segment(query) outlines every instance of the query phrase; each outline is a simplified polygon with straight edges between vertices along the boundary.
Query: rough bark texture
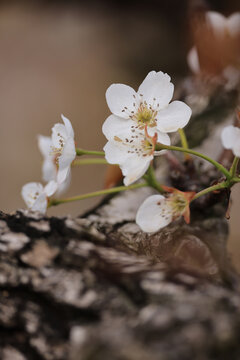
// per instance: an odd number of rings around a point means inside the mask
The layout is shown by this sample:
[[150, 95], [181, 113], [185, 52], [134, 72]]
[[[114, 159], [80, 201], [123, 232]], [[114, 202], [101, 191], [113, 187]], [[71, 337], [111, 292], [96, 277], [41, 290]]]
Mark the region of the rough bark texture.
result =
[[[229, 264], [226, 252], [227, 226], [224, 216], [227, 206], [228, 194], [224, 192], [199, 200], [192, 209], [192, 222], [187, 226], [181, 219], [152, 236], [140, 232], [134, 221], [136, 211], [142, 200], [153, 191], [143, 188], [108, 199], [82, 218], [63, 218], [49, 217], [25, 211], [18, 211], [14, 214], [0, 214], [0, 360], [117, 360], [234, 359], [240, 359], [240, 308], [239, 281]], [[171, 157], [171, 170], [166, 172], [166, 163], [161, 159], [159, 178], [164, 177], [169, 184], [177, 183], [183, 188], [199, 189], [216, 177], [216, 173], [208, 170], [195, 171], [189, 164], [184, 167]]]

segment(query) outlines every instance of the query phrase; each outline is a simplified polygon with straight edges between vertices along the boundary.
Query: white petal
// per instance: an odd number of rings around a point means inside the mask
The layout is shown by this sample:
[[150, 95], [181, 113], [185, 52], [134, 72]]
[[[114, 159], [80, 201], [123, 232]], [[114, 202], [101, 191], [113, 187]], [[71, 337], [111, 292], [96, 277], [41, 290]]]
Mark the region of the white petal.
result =
[[148, 127], [148, 133], [150, 136], [154, 136], [156, 132], [157, 134], [157, 142], [165, 145], [170, 145], [171, 143], [171, 141], [169, 135], [166, 133], [161, 132], [157, 129], [155, 128], [157, 127]]
[[200, 72], [200, 67], [198, 55], [196, 47], [195, 46], [191, 48], [192, 49], [188, 52], [187, 59], [188, 65], [191, 71], [196, 74]]
[[61, 113], [61, 117], [63, 121], [66, 128], [67, 135], [70, 137], [74, 138], [74, 131], [71, 123], [69, 119], [67, 118], [62, 114]]
[[52, 129], [52, 142], [54, 147], [56, 148], [60, 148], [60, 142], [59, 144], [60, 136], [65, 140], [69, 137], [68, 136], [65, 125], [58, 123], [54, 125]]
[[206, 14], [206, 20], [208, 24], [213, 30], [217, 35], [222, 35], [225, 31], [227, 23], [227, 21], [226, 17], [221, 14], [217, 12], [212, 11], [208, 11]]
[[119, 136], [119, 134], [126, 133], [128, 136], [131, 132], [131, 127], [134, 123], [133, 121], [129, 119], [125, 119], [118, 117], [115, 115], [110, 115], [105, 121], [102, 127], [102, 129], [103, 133], [108, 140], [113, 140], [115, 136]]
[[232, 14], [227, 20], [227, 25], [229, 33], [233, 36], [238, 35], [240, 35], [240, 12], [239, 12]]
[[139, 98], [134, 89], [129, 86], [122, 84], [113, 84], [107, 89], [106, 94], [106, 99], [108, 106], [112, 113], [116, 115], [126, 119], [130, 116], [132, 111], [134, 112], [137, 110], [139, 102]]
[[59, 168], [57, 176], [57, 181], [59, 186], [65, 181], [69, 174], [70, 170], [70, 165], [69, 167]]
[[234, 146], [239, 142], [240, 142], [240, 129], [231, 125], [224, 128], [221, 134], [221, 138], [223, 145], [226, 149], [233, 149]]
[[123, 175], [125, 176], [124, 181], [124, 185], [128, 186], [130, 185], [142, 177], [146, 172], [149, 166], [152, 159], [153, 159], [153, 155], [151, 155], [144, 157], [139, 157], [135, 155], [133, 155], [125, 161], [125, 163], [120, 166], [122, 170]]
[[52, 141], [51, 137], [44, 136], [40, 135], [38, 135], [38, 146], [40, 151], [44, 158], [43, 164], [42, 167], [42, 176], [43, 180], [47, 182], [56, 178], [56, 175], [57, 171], [56, 166], [54, 162], [54, 157], [52, 154], [53, 149], [52, 148]]
[[56, 181], [52, 180], [44, 187], [44, 192], [48, 198], [49, 197], [52, 196], [56, 191], [58, 187], [58, 185]]
[[61, 155], [59, 158], [59, 167], [57, 177], [57, 181], [59, 184], [63, 182], [66, 178], [70, 170], [71, 164], [75, 158], [76, 157], [76, 153], [75, 144], [73, 138], [68, 138], [65, 144]]
[[157, 127], [159, 131], [166, 132], [174, 132], [178, 130], [180, 128], [182, 128], [187, 125], [191, 116], [192, 111], [191, 111], [190, 107], [183, 102], [179, 101], [173, 101], [167, 108], [158, 112], [157, 117]]
[[57, 169], [55, 163], [54, 163], [52, 158], [51, 158], [43, 161], [42, 172], [42, 177], [45, 182], [50, 182], [48, 181], [56, 179], [57, 173]]
[[233, 154], [238, 157], [240, 157], [240, 138], [239, 136], [239, 141], [235, 143], [235, 145], [233, 147]]
[[50, 154], [52, 150], [51, 145], [52, 147], [52, 141], [51, 137], [40, 135], [39, 134], [37, 138], [38, 140], [38, 146], [41, 153], [44, 158], [52, 158], [52, 155]]
[[140, 86], [138, 90], [138, 94], [141, 95], [141, 100], [146, 101], [148, 105], [151, 105], [153, 109], [161, 109], [167, 106], [171, 100], [173, 95], [174, 87], [168, 74], [164, 74], [163, 72], [159, 71], [160, 72], [151, 71], [146, 77]]
[[43, 187], [41, 183], [33, 182], [31, 182], [26, 184], [22, 187], [21, 194], [23, 198], [23, 199], [28, 207], [28, 208], [32, 208], [32, 207], [36, 200], [36, 197], [43, 193]]
[[172, 220], [172, 215], [171, 208], [169, 207], [165, 197], [161, 195], [152, 195], [146, 199], [140, 207], [137, 213], [136, 218], [136, 222], [144, 232], [148, 232], [151, 233], [156, 232], [162, 228], [168, 225]]
[[36, 211], [38, 211], [42, 213], [45, 213], [47, 209], [47, 205], [48, 203], [46, 195], [43, 193], [39, 195], [39, 196], [34, 203], [31, 209], [31, 210]]
[[125, 162], [128, 157], [129, 159], [129, 155], [127, 152], [127, 148], [125, 151], [122, 146], [115, 141], [116, 142], [110, 141], [108, 141], [104, 147], [103, 149], [105, 153], [105, 157], [108, 163], [113, 164], [121, 164]]
[[66, 192], [70, 185], [71, 181], [71, 170], [70, 168], [65, 179], [62, 183], [58, 185], [58, 188], [55, 194], [55, 198], [56, 196], [57, 198], [65, 192]]

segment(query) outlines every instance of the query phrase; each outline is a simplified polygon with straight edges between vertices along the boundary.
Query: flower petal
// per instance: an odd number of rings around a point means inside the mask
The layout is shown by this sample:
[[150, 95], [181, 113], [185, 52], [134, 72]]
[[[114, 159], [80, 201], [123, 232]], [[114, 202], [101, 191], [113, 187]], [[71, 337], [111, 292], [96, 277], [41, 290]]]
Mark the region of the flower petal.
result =
[[187, 58], [187, 62], [189, 67], [192, 72], [196, 74], [200, 72], [200, 66], [199, 59], [197, 51], [197, 49], [194, 45], [194, 47], [192, 47], [188, 53]]
[[139, 179], [144, 175], [148, 168], [152, 159], [153, 159], [153, 155], [150, 155], [145, 157], [141, 157], [134, 155], [132, 155], [132, 156], [128, 158], [126, 162], [120, 166], [122, 170], [123, 175], [125, 176], [124, 181], [123, 180], [125, 186], [128, 186], [133, 183]]
[[115, 136], [119, 136], [119, 134], [126, 133], [126, 136], [130, 134], [131, 132], [131, 127], [134, 123], [132, 120], [128, 119], [124, 119], [119, 117], [115, 115], [110, 115], [105, 121], [102, 127], [102, 129], [103, 133], [108, 140], [113, 140]]
[[56, 166], [54, 162], [54, 157], [52, 154], [53, 149], [52, 148], [52, 141], [51, 137], [44, 136], [40, 135], [38, 135], [38, 146], [41, 153], [44, 159], [42, 167], [42, 176], [43, 180], [47, 182], [56, 178], [57, 171]]
[[68, 137], [68, 136], [65, 125], [58, 123], [54, 125], [52, 129], [52, 140], [53, 146], [56, 148], [60, 148], [61, 146], [59, 145], [61, 145], [59, 141], [61, 138], [62, 137], [65, 141]]
[[56, 179], [57, 173], [57, 168], [53, 160], [54, 159], [46, 159], [43, 161], [42, 170], [42, 177], [45, 182], [48, 182], [52, 180]]
[[148, 133], [152, 138], [157, 132], [157, 142], [165, 145], [170, 145], [171, 143], [171, 141], [169, 135], [166, 133], [164, 133], [160, 131], [157, 129], [155, 128], [157, 127], [152, 128], [148, 127]]
[[52, 196], [56, 191], [58, 187], [58, 185], [56, 181], [52, 180], [44, 187], [44, 192], [48, 198], [49, 197]]
[[69, 174], [70, 170], [70, 166], [68, 167], [62, 167], [61, 169], [59, 168], [57, 176], [57, 180], [59, 186], [60, 185], [65, 181]]
[[67, 118], [62, 114], [61, 113], [61, 117], [64, 123], [66, 130], [68, 136], [72, 138], [74, 138], [74, 131], [71, 123], [69, 119]]
[[38, 140], [38, 146], [41, 153], [44, 158], [52, 158], [52, 155], [50, 153], [52, 149], [51, 147], [52, 145], [52, 141], [51, 137], [40, 135], [39, 134], [37, 138]]
[[126, 150], [119, 144], [115, 141], [116, 142], [110, 141], [108, 141], [104, 147], [103, 149], [105, 153], [105, 157], [108, 163], [113, 164], [121, 164], [125, 162], [128, 157], [129, 159], [129, 155], [127, 152], [127, 148]]
[[233, 147], [233, 153], [235, 156], [240, 157], [240, 139], [239, 137], [239, 141], [237, 141]]
[[31, 182], [26, 184], [22, 187], [21, 194], [23, 198], [23, 199], [28, 207], [28, 208], [32, 208], [32, 207], [35, 202], [37, 197], [42, 193], [43, 193], [43, 187], [41, 183], [33, 182]]
[[225, 30], [227, 23], [227, 18], [221, 14], [217, 12], [213, 11], [208, 11], [206, 14], [206, 19], [207, 23], [213, 30], [216, 34], [217, 35], [222, 35], [225, 31]]
[[123, 118], [128, 119], [131, 115], [131, 111], [135, 112], [138, 107], [139, 102], [139, 98], [137, 94], [134, 89], [127, 85], [121, 84], [113, 84], [107, 89], [106, 94], [106, 99], [108, 106], [112, 113]]
[[233, 149], [233, 148], [240, 139], [240, 129], [231, 125], [224, 128], [221, 134], [221, 138], [224, 148], [229, 149]]
[[161, 195], [152, 195], [146, 199], [140, 207], [137, 213], [136, 218], [136, 222], [144, 232], [154, 233], [166, 226], [171, 222], [173, 218], [172, 214], [171, 209], [168, 204], [165, 197]]
[[47, 204], [48, 204], [46, 195], [43, 193], [41, 194], [40, 194], [34, 203], [31, 209], [31, 210], [36, 211], [43, 213], [45, 213], [47, 209]]
[[189, 121], [192, 112], [190, 107], [183, 102], [179, 101], [173, 101], [167, 108], [158, 112], [157, 117], [157, 127], [159, 131], [164, 132], [174, 132], [183, 127], [186, 126]]
[[68, 138], [64, 146], [62, 153], [59, 157], [59, 168], [57, 176], [57, 180], [58, 184], [61, 184], [66, 178], [70, 170], [71, 164], [73, 160], [74, 160], [76, 156], [76, 152], [75, 145], [73, 138]]
[[233, 36], [238, 35], [240, 35], [240, 12], [237, 12], [228, 17], [227, 21], [227, 25], [229, 33]]
[[146, 77], [143, 81], [138, 90], [138, 93], [141, 97], [141, 101], [144, 101], [154, 109], [162, 109], [168, 105], [172, 98], [174, 89], [174, 85], [171, 83], [171, 79], [169, 75], [160, 71], [159, 72], [151, 71]]
[[55, 194], [55, 197], [59, 197], [61, 195], [65, 192], [66, 192], [70, 185], [71, 181], [71, 168], [68, 172], [66, 177], [64, 181], [60, 184], [58, 184], [58, 188]]

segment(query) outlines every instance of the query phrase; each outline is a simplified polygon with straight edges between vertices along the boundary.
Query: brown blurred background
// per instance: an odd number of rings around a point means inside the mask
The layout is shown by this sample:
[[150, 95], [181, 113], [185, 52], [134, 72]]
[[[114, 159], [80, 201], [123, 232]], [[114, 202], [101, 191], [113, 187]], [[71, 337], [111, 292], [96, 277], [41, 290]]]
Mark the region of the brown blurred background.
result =
[[[191, 36], [189, 32], [188, 17], [189, 9], [195, 6], [207, 5], [212, 10], [220, 11], [227, 15], [239, 10], [239, 0], [191, 1], [183, 0], [137, 1], [24, 1], [0, 1], [0, 117], [1, 121], [0, 142], [0, 165], [1, 169], [0, 210], [10, 212], [24, 206], [20, 193], [22, 185], [30, 181], [41, 181], [41, 157], [37, 147], [36, 134], [50, 135], [51, 127], [60, 120], [61, 113], [70, 118], [75, 130], [77, 146], [88, 149], [102, 149], [105, 140], [101, 132], [102, 123], [109, 113], [105, 100], [105, 91], [112, 82], [121, 82], [137, 87], [149, 70], [161, 70], [170, 74], [174, 83], [188, 73], [186, 55], [191, 45]], [[99, 165], [74, 169], [71, 189], [66, 193], [69, 196], [96, 190], [102, 188], [105, 166]], [[240, 239], [238, 226], [240, 206], [236, 200], [232, 208], [230, 251], [234, 253], [234, 260], [240, 264]], [[64, 215], [68, 213], [76, 215], [97, 203], [98, 199], [92, 199], [51, 209], [49, 213]], [[235, 189], [235, 199], [239, 199], [240, 189]]]

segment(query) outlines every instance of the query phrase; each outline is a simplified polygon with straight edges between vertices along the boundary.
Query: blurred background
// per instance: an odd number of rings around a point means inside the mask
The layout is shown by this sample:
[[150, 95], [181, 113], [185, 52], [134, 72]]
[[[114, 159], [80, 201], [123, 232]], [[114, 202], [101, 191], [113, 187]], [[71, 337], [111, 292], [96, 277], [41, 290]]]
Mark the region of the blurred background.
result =
[[[37, 134], [50, 135], [51, 127], [60, 120], [61, 112], [71, 120], [75, 131], [77, 147], [101, 150], [106, 141], [101, 132], [102, 123], [109, 114], [105, 99], [105, 91], [110, 84], [115, 82], [126, 83], [136, 88], [150, 70], [161, 70], [170, 74], [175, 84], [189, 73], [186, 56], [193, 43], [189, 23], [189, 15], [194, 7], [205, 7], [228, 15], [235, 11], [240, 11], [239, 0], [193, 1], [189, 0], [103, 1], [9, 1], [0, 1], [0, 117], [1, 121], [0, 140], [0, 164], [1, 170], [0, 209], [5, 212], [12, 212], [18, 208], [25, 207], [20, 195], [22, 185], [30, 181], [41, 181], [41, 158], [37, 145]], [[74, 169], [71, 187], [66, 196], [70, 196], [101, 189], [104, 179], [105, 165], [97, 165]], [[230, 223], [231, 231], [229, 247], [240, 270], [240, 232], [238, 227], [240, 206], [236, 199], [233, 205]], [[70, 214], [77, 215], [97, 203], [100, 199], [92, 199], [54, 208], [48, 213], [61, 215]], [[240, 200], [240, 189], [234, 189], [235, 198]]]

